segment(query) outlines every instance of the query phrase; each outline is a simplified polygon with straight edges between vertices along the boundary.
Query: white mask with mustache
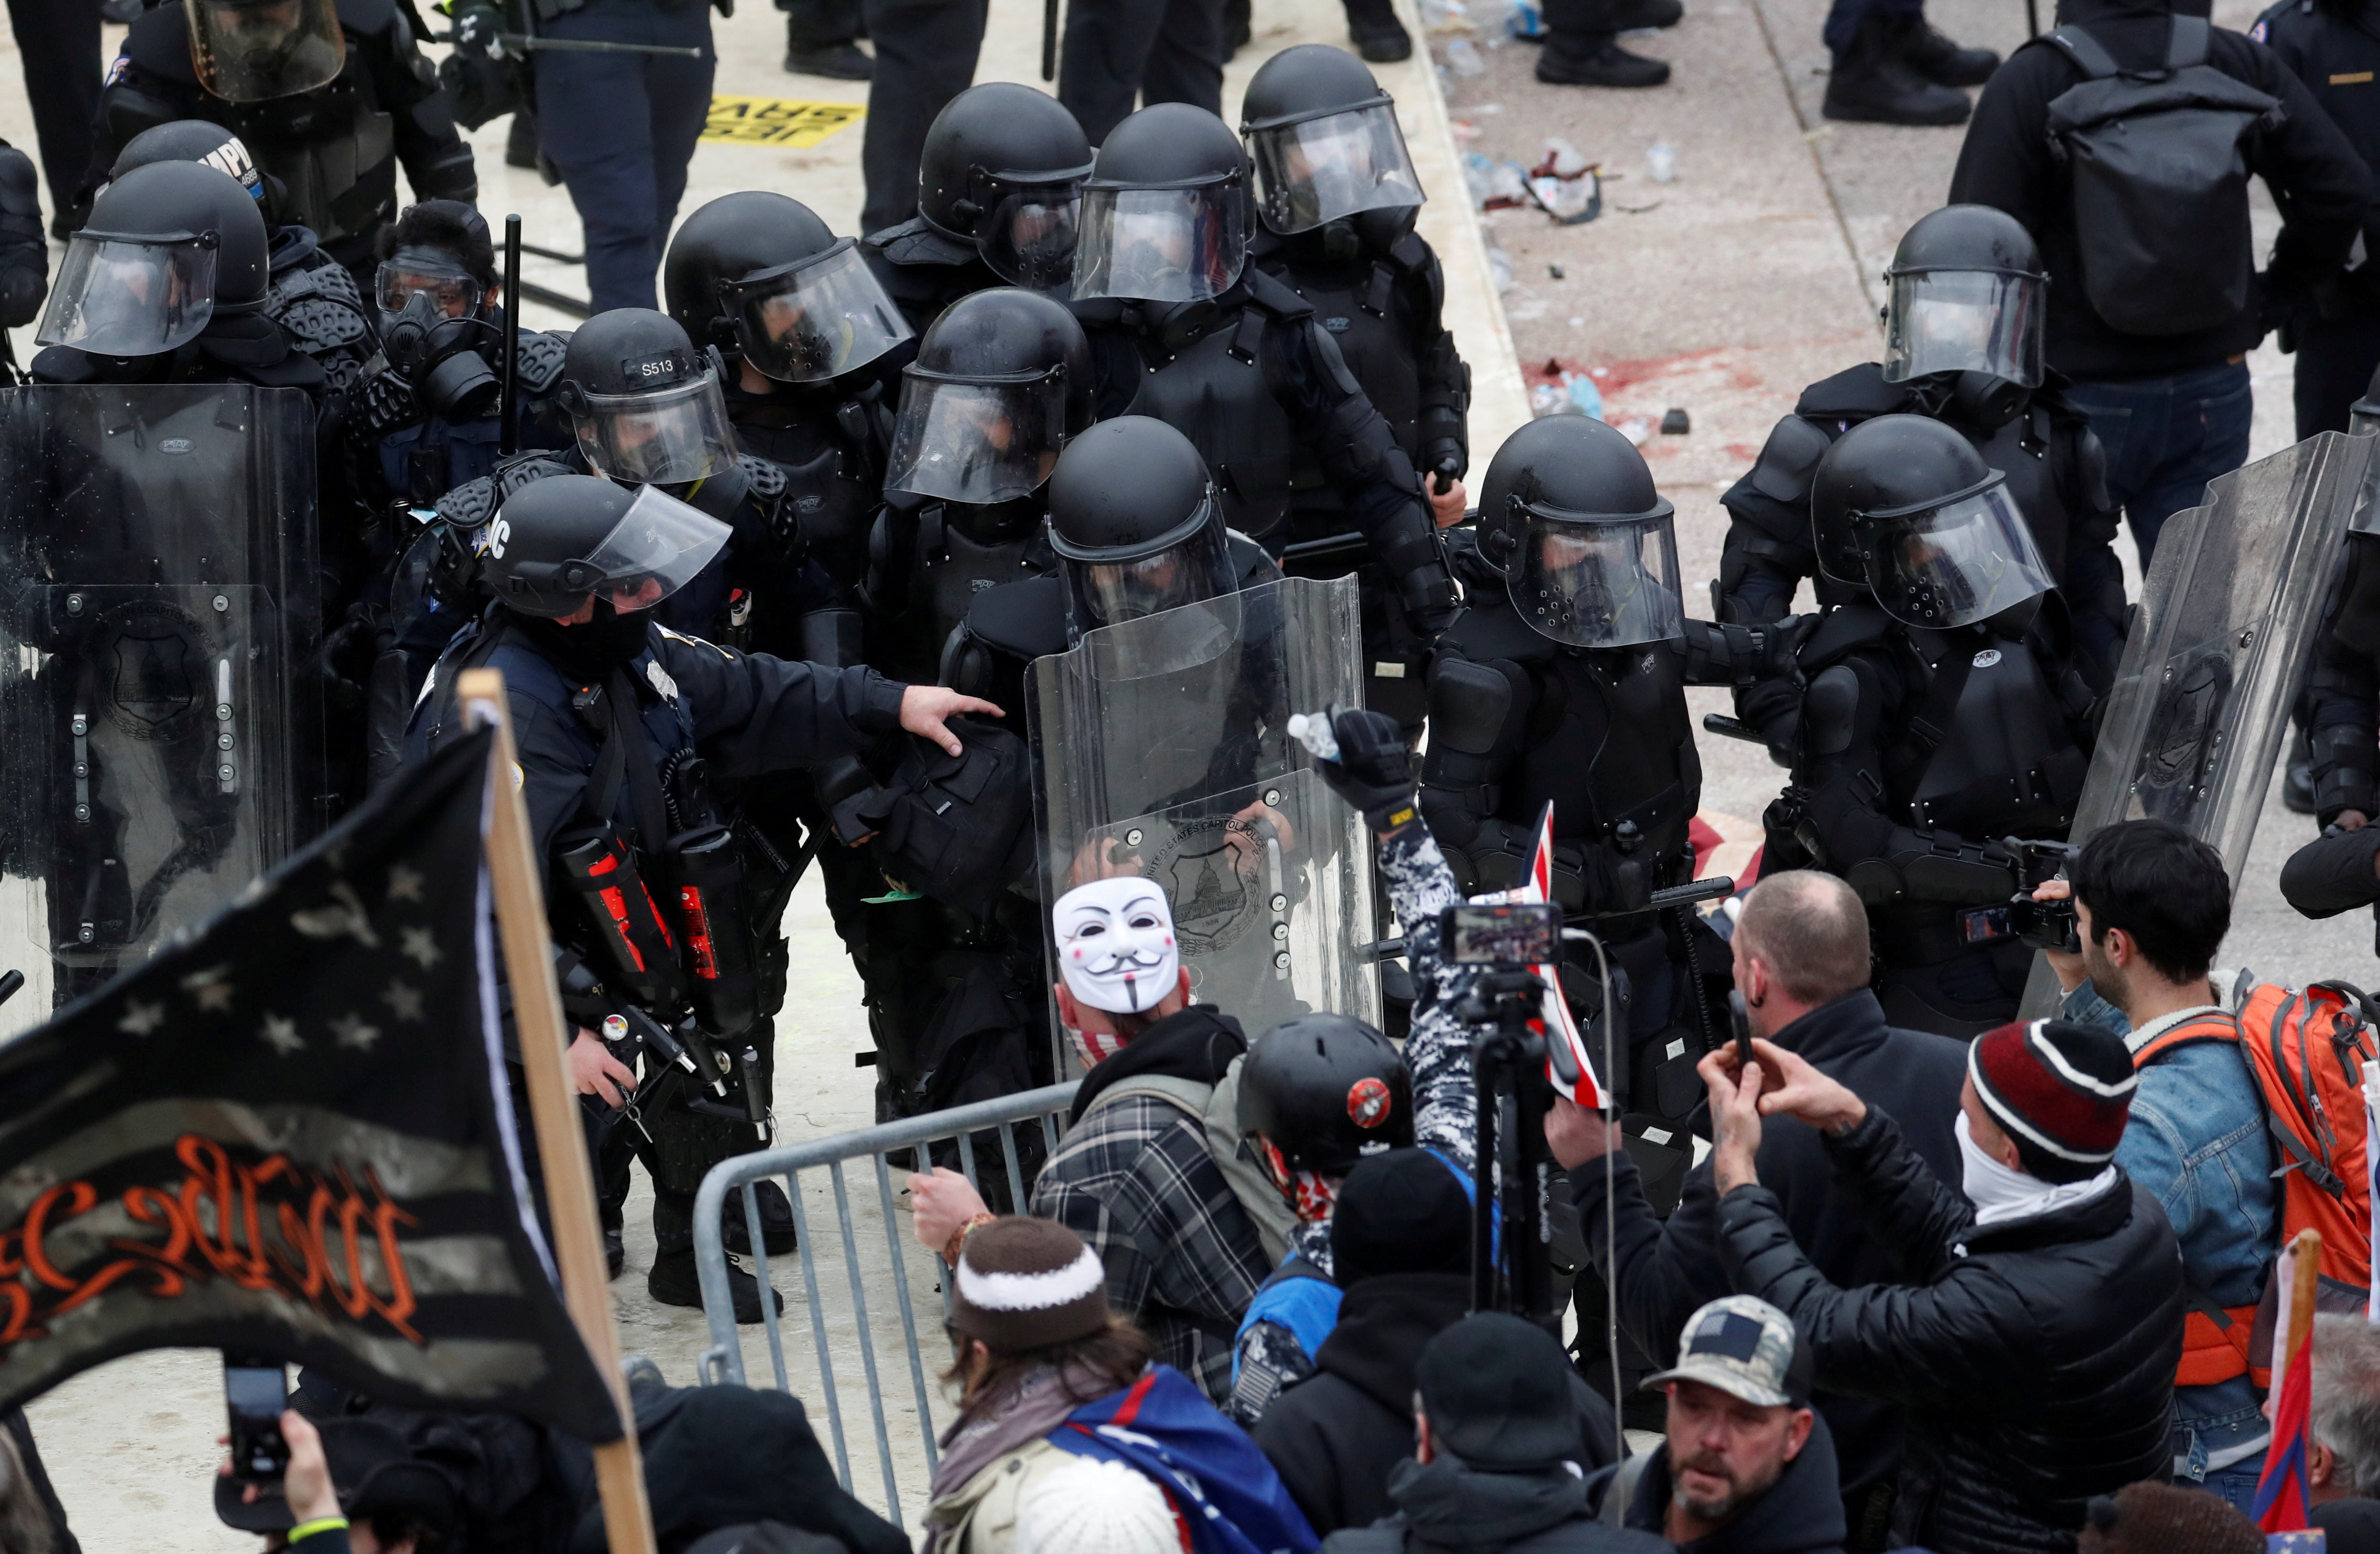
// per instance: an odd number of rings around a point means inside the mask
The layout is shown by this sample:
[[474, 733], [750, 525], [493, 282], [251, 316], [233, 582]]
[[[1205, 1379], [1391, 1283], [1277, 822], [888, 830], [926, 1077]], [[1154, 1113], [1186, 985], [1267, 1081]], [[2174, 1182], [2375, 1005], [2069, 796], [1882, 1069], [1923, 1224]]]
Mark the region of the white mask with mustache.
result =
[[1093, 881], [1072, 890], [1058, 901], [1052, 914], [1062, 974], [1078, 1002], [1104, 1012], [1139, 1014], [1155, 1006], [1180, 985], [1180, 958], [1170, 905], [1161, 889], [1146, 878], [1127, 877]]

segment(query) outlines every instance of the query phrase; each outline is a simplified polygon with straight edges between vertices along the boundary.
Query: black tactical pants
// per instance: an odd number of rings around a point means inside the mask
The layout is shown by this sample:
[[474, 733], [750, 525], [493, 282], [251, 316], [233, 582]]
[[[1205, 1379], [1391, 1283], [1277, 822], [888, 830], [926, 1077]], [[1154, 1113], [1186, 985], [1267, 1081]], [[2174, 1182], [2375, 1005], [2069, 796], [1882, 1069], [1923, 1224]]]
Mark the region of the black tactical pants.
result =
[[1136, 104], [1184, 102], [1220, 115], [1224, 30], [1222, 0], [1070, 0], [1067, 10], [1057, 94], [1076, 118], [1095, 147]]
[[72, 208], [94, 157], [94, 124], [99, 105], [104, 67], [98, 0], [8, 0], [9, 19], [21, 58], [25, 87], [36, 130], [40, 162], [50, 190], [53, 221]]
[[865, 234], [903, 223], [917, 213], [918, 168], [928, 127], [947, 103], [972, 84], [986, 23], [987, 0], [865, 0], [865, 17], [875, 56], [862, 147], [866, 194], [861, 226]]

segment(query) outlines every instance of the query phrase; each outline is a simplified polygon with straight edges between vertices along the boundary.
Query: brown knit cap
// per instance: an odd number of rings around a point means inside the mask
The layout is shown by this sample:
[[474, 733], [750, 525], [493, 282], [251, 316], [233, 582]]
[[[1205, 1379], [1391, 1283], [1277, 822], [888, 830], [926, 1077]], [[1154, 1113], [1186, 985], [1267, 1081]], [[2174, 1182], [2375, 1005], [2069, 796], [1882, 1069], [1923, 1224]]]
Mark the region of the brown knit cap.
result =
[[1105, 1329], [1111, 1320], [1104, 1266], [1075, 1233], [1054, 1221], [1007, 1215], [981, 1227], [966, 1238], [956, 1271], [950, 1324], [1000, 1354], [1040, 1348], [1089, 1336]]

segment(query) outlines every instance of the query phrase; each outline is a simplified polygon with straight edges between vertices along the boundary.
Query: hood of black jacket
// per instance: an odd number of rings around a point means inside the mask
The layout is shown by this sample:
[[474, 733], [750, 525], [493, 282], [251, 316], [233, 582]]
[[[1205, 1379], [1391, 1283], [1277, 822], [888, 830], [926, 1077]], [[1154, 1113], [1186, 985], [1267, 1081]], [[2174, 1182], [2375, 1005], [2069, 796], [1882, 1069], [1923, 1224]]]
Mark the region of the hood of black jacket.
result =
[[1314, 1358], [1318, 1370], [1339, 1377], [1391, 1412], [1409, 1412], [1416, 1388], [1415, 1369], [1427, 1341], [1468, 1314], [1471, 1293], [1469, 1277], [1456, 1273], [1386, 1274], [1362, 1281], [1345, 1291], [1337, 1322]]
[[[1832, 1439], [1823, 1416], [1815, 1416], [1803, 1451], [1788, 1464], [1777, 1482], [1733, 1521], [1704, 1536], [1677, 1546], [1682, 1554], [1840, 1554], [1848, 1532], [1839, 1491], [1837, 1462]], [[1660, 1534], [1671, 1493], [1667, 1442], [1662, 1444], [1643, 1474], [1625, 1516], [1625, 1524]]]
[[1563, 1522], [1587, 1517], [1586, 1483], [1564, 1465], [1533, 1473], [1487, 1473], [1474, 1470], [1450, 1455], [1440, 1454], [1427, 1464], [1408, 1459], [1390, 1473], [1388, 1490], [1410, 1528], [1431, 1547], [1498, 1548]]
[[1247, 1044], [1240, 1024], [1212, 1005], [1196, 1004], [1155, 1023], [1127, 1043], [1123, 1050], [1097, 1063], [1081, 1082], [1069, 1119], [1077, 1122], [1101, 1091], [1133, 1077], [1158, 1076], [1180, 1078], [1211, 1086], [1220, 1082], [1234, 1059], [1245, 1053]]

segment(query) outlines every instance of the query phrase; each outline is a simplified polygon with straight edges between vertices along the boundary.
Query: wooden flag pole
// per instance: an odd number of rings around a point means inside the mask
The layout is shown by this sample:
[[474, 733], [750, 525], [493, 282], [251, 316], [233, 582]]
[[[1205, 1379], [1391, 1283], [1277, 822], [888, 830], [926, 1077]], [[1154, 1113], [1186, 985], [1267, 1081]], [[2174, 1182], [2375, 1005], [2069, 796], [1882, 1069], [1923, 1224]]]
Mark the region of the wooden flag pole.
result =
[[[2310, 1341], [2318, 1292], [2322, 1240], [2319, 1232], [2311, 1229], [2301, 1231], [2290, 1245], [2293, 1259], [2290, 1310], [2284, 1351], [2290, 1366], [2311, 1359]], [[2277, 1390], [2279, 1378], [2275, 1377]]]
[[609, 1548], [613, 1554], [658, 1554], [612, 1305], [580, 1110], [564, 1064], [566, 1030], [553, 972], [540, 868], [531, 845], [501, 672], [480, 668], [459, 676], [457, 693], [472, 727], [493, 726], [496, 736], [492, 757], [492, 814], [487, 846], [495, 917], [512, 996], [556, 1257], [567, 1309], [618, 1406], [625, 1434], [593, 1451]]

